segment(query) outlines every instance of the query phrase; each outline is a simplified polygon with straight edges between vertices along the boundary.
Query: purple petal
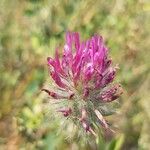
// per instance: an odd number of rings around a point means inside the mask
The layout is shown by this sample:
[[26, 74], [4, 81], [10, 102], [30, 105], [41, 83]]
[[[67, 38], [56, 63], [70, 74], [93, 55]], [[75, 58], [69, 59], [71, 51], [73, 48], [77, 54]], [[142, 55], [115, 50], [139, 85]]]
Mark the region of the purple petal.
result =
[[50, 91], [46, 89], [42, 89], [42, 91], [46, 91], [44, 92], [49, 93], [47, 94], [55, 99], [60, 99], [65, 98], [61, 96], [54, 92]]
[[72, 112], [72, 109], [70, 108], [66, 108], [64, 109], [60, 109], [57, 111], [63, 113], [64, 117], [68, 117]]
[[76, 50], [78, 51], [80, 47], [80, 38], [78, 33], [74, 33], [74, 37], [75, 45]]
[[116, 74], [116, 69], [111, 67], [109, 68], [108, 69], [104, 75], [103, 74], [103, 79], [101, 81], [101, 87], [103, 87], [112, 82], [113, 81]]
[[66, 76], [65, 72], [64, 72], [60, 63], [58, 51], [58, 49], [56, 49], [55, 54], [55, 68], [57, 71], [57, 73], [58, 71], [61, 75]]
[[117, 84], [118, 85], [115, 85], [112, 87], [103, 91], [97, 98], [98, 99], [102, 101], [103, 102], [111, 102], [115, 100], [122, 94], [122, 90], [121, 86]]
[[55, 71], [51, 71], [50, 74], [53, 79], [58, 86], [62, 88], [66, 88], [66, 85], [62, 82], [60, 77], [58, 73], [54, 70]]

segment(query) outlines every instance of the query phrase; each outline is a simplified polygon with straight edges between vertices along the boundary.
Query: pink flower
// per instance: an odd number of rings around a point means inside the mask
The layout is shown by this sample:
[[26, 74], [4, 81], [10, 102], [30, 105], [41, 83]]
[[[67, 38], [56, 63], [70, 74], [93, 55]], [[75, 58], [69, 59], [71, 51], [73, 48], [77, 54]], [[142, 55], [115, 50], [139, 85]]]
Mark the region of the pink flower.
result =
[[[55, 90], [43, 89], [43, 91], [47, 92], [51, 98], [60, 102], [60, 104], [62, 100], [68, 101], [68, 106], [62, 110], [61, 107], [57, 111], [63, 114], [63, 116], [68, 117], [73, 120], [79, 121], [81, 126], [88, 132], [94, 133], [92, 127], [93, 127], [92, 123], [98, 123], [99, 121], [105, 124], [104, 128], [107, 128], [106, 122], [102, 115], [101, 104], [104, 103], [109, 103], [113, 101], [119, 97], [121, 93], [121, 87], [116, 84], [111, 84], [114, 80], [116, 73], [117, 67], [113, 67], [112, 61], [108, 56], [108, 49], [104, 43], [103, 39], [100, 35], [95, 35], [89, 39], [85, 41], [81, 41], [78, 33], [74, 33], [68, 32], [66, 35], [66, 42], [63, 49], [63, 55], [64, 56], [60, 57], [61, 50], [56, 49], [54, 58], [48, 57], [47, 60], [49, 68], [50, 75], [55, 84]], [[98, 117], [98, 114], [101, 114], [101, 117]]]

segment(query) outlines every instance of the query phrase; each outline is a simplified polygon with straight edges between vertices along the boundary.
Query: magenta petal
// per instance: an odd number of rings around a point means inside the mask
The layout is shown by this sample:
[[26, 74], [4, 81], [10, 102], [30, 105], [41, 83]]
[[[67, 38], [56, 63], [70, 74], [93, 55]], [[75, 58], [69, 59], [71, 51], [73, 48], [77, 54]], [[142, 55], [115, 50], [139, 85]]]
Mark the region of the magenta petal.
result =
[[84, 99], [88, 97], [89, 95], [89, 88], [87, 87], [85, 87], [83, 93], [83, 97]]
[[56, 71], [51, 71], [50, 74], [53, 79], [58, 86], [62, 88], [65, 88], [67, 86], [62, 82], [60, 77]]
[[88, 63], [86, 67], [88, 68], [85, 68], [83, 74], [85, 82], [86, 81], [92, 80], [91, 79], [91, 78], [94, 72], [93, 64], [89, 63], [89, 65]]
[[79, 34], [78, 33], [74, 33], [74, 38], [76, 51], [77, 49], [77, 52], [80, 47], [80, 41]]
[[105, 90], [101, 92], [101, 94], [96, 98], [103, 102], [110, 102], [115, 100], [122, 94], [122, 90], [121, 86], [117, 84], [117, 85], [112, 86], [112, 87]]
[[86, 121], [82, 121], [82, 125], [86, 132], [90, 131], [90, 127], [88, 123]]
[[65, 109], [60, 109], [57, 111], [63, 113], [64, 117], [65, 117], [69, 116], [72, 112], [72, 109], [70, 108], [63, 108]]
[[55, 67], [55, 60], [50, 57], [47, 58], [48, 65]]
[[[71, 68], [73, 57], [72, 52], [69, 46], [67, 45], [65, 45], [64, 48], [64, 54], [62, 60], [62, 66], [65, 71], [66, 73], [70, 67]], [[69, 68], [68, 69], [68, 67], [69, 67]]]
[[50, 91], [46, 89], [42, 89], [42, 91], [46, 91], [44, 92], [49, 93], [47, 94], [55, 99], [60, 99], [65, 98], [61, 96], [54, 92]]
[[111, 67], [107, 69], [109, 70], [105, 73], [101, 82], [101, 86], [103, 87], [112, 82], [113, 81], [116, 74], [116, 69]]
[[66, 35], [66, 42], [69, 47], [70, 48], [71, 48], [73, 40], [73, 36], [71, 32], [67, 32]]
[[55, 68], [57, 71], [58, 72], [63, 76], [66, 76], [65, 72], [64, 72], [60, 63], [58, 52], [58, 49], [56, 49], [55, 56]]

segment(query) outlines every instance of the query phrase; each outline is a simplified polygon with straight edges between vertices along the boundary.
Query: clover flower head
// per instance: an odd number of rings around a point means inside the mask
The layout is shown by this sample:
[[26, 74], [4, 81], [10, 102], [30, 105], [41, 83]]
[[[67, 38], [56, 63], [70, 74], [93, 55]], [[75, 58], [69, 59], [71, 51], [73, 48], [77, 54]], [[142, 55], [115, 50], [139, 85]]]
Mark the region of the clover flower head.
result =
[[113, 101], [117, 99], [122, 93], [122, 89], [120, 85], [113, 82], [116, 74], [117, 66], [112, 66], [112, 60], [108, 56], [108, 49], [105, 45], [102, 37], [96, 34], [89, 39], [85, 41], [81, 41], [78, 33], [66, 32], [66, 42], [63, 49], [62, 56], [59, 55], [61, 51], [57, 48], [55, 52], [55, 58], [48, 57], [47, 60], [50, 75], [53, 82], [53, 87], [48, 89], [46, 88], [41, 89], [46, 92], [51, 97], [50, 100], [56, 102], [57, 107], [56, 112], [73, 122], [76, 126], [81, 127], [86, 131], [84, 132], [90, 132], [95, 135], [93, 127], [93, 123], [99, 124], [105, 129], [111, 130], [110, 129], [107, 122], [103, 117], [113, 110], [110, 110], [109, 105]]

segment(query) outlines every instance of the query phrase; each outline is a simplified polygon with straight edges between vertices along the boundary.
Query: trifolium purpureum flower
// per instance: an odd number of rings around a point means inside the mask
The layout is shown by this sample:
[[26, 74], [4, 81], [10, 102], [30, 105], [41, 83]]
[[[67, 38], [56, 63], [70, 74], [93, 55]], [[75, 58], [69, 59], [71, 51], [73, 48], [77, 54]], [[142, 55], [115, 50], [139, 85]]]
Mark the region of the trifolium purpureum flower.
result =
[[[116, 74], [117, 66], [113, 66], [112, 61], [108, 56], [108, 49], [104, 43], [102, 36], [96, 35], [92, 36], [91, 38], [85, 41], [81, 41], [78, 33], [66, 32], [66, 42], [64, 46], [62, 51], [56, 47], [54, 58], [48, 57], [47, 62], [49, 69], [50, 78], [51, 78], [54, 86], [47, 88], [43, 88], [42, 91], [45, 91], [50, 97], [49, 101], [52, 102], [52, 105], [57, 105], [56, 109], [54, 114], [59, 114], [67, 120], [70, 120], [66, 123], [73, 123], [78, 129], [82, 128], [85, 132], [90, 133], [96, 135], [93, 123], [98, 125], [107, 130], [111, 130], [105, 118], [106, 115], [110, 114], [111, 111], [109, 105], [121, 95], [122, 91], [120, 84], [114, 83], [114, 79]], [[62, 56], [59, 54], [62, 53]]]

